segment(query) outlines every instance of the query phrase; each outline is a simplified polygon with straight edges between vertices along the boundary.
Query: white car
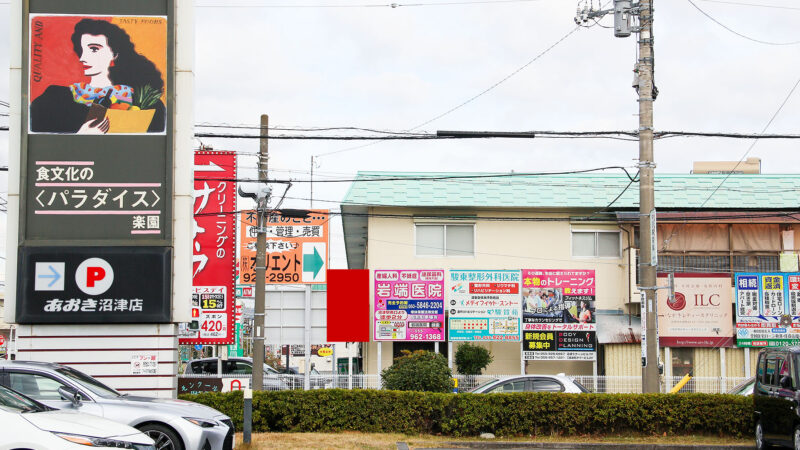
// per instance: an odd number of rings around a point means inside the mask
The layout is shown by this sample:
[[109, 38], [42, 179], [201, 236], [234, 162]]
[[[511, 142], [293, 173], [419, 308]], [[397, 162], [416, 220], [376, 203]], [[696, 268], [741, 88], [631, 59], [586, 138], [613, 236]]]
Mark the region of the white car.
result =
[[154, 441], [137, 429], [93, 415], [71, 411], [55, 410], [0, 385], [0, 450], [25, 449], [48, 450], [58, 450], [96, 448], [119, 448], [139, 450], [155, 450]]
[[528, 392], [546, 392], [579, 393], [589, 393], [590, 391], [576, 381], [562, 374], [556, 375], [525, 375], [505, 377], [500, 379], [491, 380], [480, 385], [469, 392], [473, 393], [505, 393]]

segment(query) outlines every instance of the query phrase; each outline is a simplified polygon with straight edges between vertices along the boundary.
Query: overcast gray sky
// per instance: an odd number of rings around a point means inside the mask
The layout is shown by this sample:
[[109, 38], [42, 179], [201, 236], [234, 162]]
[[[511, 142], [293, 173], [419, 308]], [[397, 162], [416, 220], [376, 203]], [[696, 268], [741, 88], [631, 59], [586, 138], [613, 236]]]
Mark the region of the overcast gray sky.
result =
[[[524, 66], [573, 30], [577, 0], [499, 1], [468, 2], [428, 0], [401, 2], [393, 9], [380, 0], [295, 1], [291, 0], [197, 0], [196, 5], [195, 123], [257, 125], [261, 113], [269, 114], [272, 126], [355, 126], [399, 131], [413, 128], [475, 96]], [[718, 131], [760, 133], [800, 77], [799, 45], [768, 45], [737, 36], [699, 12], [688, 0], [654, 0], [655, 75], [660, 94], [654, 106], [656, 130]], [[635, 37], [614, 38], [609, 16], [592, 28], [581, 28], [494, 89], [418, 130], [632, 130], [638, 127], [636, 94], [631, 85], [636, 46]], [[387, 142], [328, 155], [363, 143], [319, 141], [270, 141], [272, 177], [307, 179], [311, 155], [319, 155], [315, 178], [344, 178], [362, 170], [453, 171], [553, 171], [614, 165], [633, 166], [638, 155], [637, 143], [612, 140], [527, 139], [523, 140], [417, 141]], [[794, 0], [692, 0], [710, 16], [736, 32], [756, 40], [778, 43], [800, 41], [800, 4]], [[744, 140], [673, 138], [656, 142], [657, 173], [689, 173], [693, 160], [740, 160], [753, 142]], [[796, 172], [800, 162], [796, 141], [759, 141], [749, 155], [763, 158], [763, 173]], [[767, 131], [775, 133], [798, 133], [800, 92], [795, 92]], [[336, 209], [349, 184], [315, 185], [314, 206]], [[257, 140], [202, 139], [216, 149], [258, 152]], [[283, 206], [307, 207], [309, 195], [307, 184], [295, 184]], [[0, 69], [7, 74], [9, 47], [7, 38], [0, 42]], [[0, 2], [0, 35], [8, 32], [8, 4]], [[254, 177], [255, 158], [243, 156], [241, 174]], [[332, 267], [344, 267], [344, 254], [335, 242]], [[8, 76], [0, 76], [0, 100], [9, 101]], [[1, 161], [6, 162], [8, 132], [0, 132]], [[342, 239], [340, 225], [333, 227], [334, 241]]]

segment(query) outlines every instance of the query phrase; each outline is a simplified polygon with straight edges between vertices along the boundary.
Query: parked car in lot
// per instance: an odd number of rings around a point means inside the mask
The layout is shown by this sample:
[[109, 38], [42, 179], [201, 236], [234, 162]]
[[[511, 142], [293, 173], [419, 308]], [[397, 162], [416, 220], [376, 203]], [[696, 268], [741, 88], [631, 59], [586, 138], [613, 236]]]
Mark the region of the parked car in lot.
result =
[[[315, 369], [312, 363], [312, 368], [310, 372], [310, 388], [313, 389], [332, 388], [334, 384], [333, 377], [324, 375]], [[297, 367], [289, 367], [281, 369], [280, 373], [287, 375], [291, 375], [291, 378], [287, 377], [287, 381], [292, 388], [293, 389], [302, 389], [304, 386], [304, 373], [301, 373]]]
[[[221, 373], [224, 375], [236, 375], [251, 376], [253, 368], [252, 358], [244, 357], [233, 357], [223, 360], [213, 357], [194, 360], [188, 362], [184, 370], [184, 376], [198, 375], [202, 375], [206, 376], [220, 374], [218, 364], [222, 363]], [[279, 371], [264, 363], [263, 368], [263, 386], [265, 390], [289, 390], [291, 386], [286, 380]]]
[[527, 392], [552, 392], [575, 393], [589, 393], [589, 390], [576, 381], [562, 374], [556, 375], [525, 375], [505, 377], [500, 379], [491, 380], [480, 385], [470, 391], [472, 393], [504, 393]]
[[755, 430], [756, 447], [760, 450], [774, 444], [800, 449], [800, 346], [776, 348], [764, 348], [759, 353], [753, 394], [755, 419], [756, 423]]
[[154, 441], [135, 428], [97, 416], [73, 411], [63, 411], [52, 408], [5, 387], [0, 387], [0, 450], [25, 449], [48, 450], [83, 449], [87, 447], [102, 448], [123, 448], [137, 450], [155, 450]]
[[735, 395], [752, 396], [755, 382], [755, 377], [752, 377], [735, 386], [726, 392], [728, 394]]
[[80, 371], [59, 364], [16, 360], [18, 361], [0, 361], [0, 385], [8, 387], [51, 407], [66, 411], [77, 411], [96, 415], [134, 427], [153, 439], [157, 449], [171, 450], [232, 449], [234, 444], [234, 431], [231, 419], [218, 411], [200, 404], [178, 400], [133, 396], [122, 394]]

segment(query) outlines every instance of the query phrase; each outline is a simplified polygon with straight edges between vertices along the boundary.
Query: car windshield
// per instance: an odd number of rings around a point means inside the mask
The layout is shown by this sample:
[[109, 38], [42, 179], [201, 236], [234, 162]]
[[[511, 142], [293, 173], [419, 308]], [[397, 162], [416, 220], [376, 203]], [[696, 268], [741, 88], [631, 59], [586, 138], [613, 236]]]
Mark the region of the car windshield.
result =
[[82, 387], [103, 398], [115, 398], [121, 396], [121, 394], [113, 389], [103, 384], [97, 380], [77, 370], [67, 367], [62, 367], [55, 370], [61, 375], [80, 385]]
[[490, 380], [485, 382], [477, 386], [469, 391], [470, 392], [475, 392], [494, 383], [498, 381], [497, 379], [492, 379]]
[[736, 386], [726, 393], [736, 395], [752, 395], [755, 381], [755, 379], [753, 378], [741, 384]]
[[573, 384], [581, 390], [581, 392], [586, 393], [590, 393], [589, 389], [588, 389], [579, 382], [576, 380], [572, 380]]
[[3, 408], [12, 412], [35, 412], [44, 411], [48, 409], [47, 407], [14, 391], [0, 385], [0, 408]]

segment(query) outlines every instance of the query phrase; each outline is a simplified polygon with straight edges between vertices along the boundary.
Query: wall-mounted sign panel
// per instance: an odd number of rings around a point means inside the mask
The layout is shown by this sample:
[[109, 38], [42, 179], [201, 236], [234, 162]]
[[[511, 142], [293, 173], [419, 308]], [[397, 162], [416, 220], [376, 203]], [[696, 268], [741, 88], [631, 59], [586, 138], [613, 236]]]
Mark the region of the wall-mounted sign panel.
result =
[[736, 324], [736, 335], [737, 345], [741, 347], [777, 347], [795, 345], [800, 345], [800, 273], [735, 273]]
[[23, 324], [41, 323], [60, 324], [94, 323], [99, 324], [128, 323], [166, 323], [170, 321], [171, 249], [167, 247], [21, 247], [19, 253], [17, 322]]
[[450, 270], [449, 275], [448, 306], [449, 316], [448, 321], [449, 341], [520, 342], [521, 295], [519, 270]]
[[443, 341], [445, 336], [444, 327], [444, 270], [374, 270], [374, 341]]
[[[33, 241], [70, 241], [82, 246], [91, 241], [119, 241], [124, 245], [168, 245], [171, 239], [172, 215], [172, 159], [170, 95], [172, 66], [167, 2], [146, 1], [100, 6], [87, 2], [40, 2], [31, 2], [27, 24], [26, 69], [26, 90], [29, 103], [24, 115], [26, 122], [23, 131], [23, 245]], [[102, 10], [116, 12], [102, 14]]]
[[[670, 299], [668, 289], [657, 289], [657, 300], [658, 328], [660, 345], [667, 347], [733, 347], [732, 287], [730, 273], [674, 273], [674, 298]], [[668, 287], [668, 274], [658, 274], [658, 286]]]
[[595, 270], [535, 270], [523, 269], [522, 274], [523, 328], [523, 357], [527, 360], [596, 360], [596, 345]]
[[195, 153], [193, 266], [192, 319], [188, 324], [180, 324], [180, 344], [196, 344], [211, 345], [235, 343], [235, 300], [234, 296], [236, 216], [236, 152], [203, 151]]
[[[328, 264], [329, 228], [330, 210], [310, 210], [307, 218], [288, 217], [276, 212], [268, 215], [264, 232], [266, 233], [266, 284], [325, 284]], [[255, 270], [258, 218], [255, 211], [242, 211], [241, 216], [240, 271], [239, 284], [255, 284]]]

